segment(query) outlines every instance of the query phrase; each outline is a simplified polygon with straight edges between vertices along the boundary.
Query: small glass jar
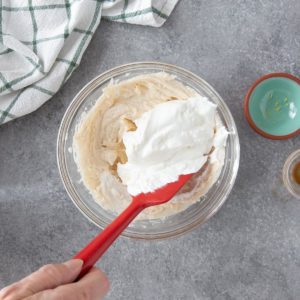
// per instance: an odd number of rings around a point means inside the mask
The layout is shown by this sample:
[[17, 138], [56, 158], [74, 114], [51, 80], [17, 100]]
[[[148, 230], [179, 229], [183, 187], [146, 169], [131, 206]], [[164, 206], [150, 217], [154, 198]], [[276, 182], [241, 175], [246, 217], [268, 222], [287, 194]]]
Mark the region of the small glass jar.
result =
[[297, 198], [300, 199], [300, 184], [295, 181], [293, 174], [296, 165], [300, 163], [300, 150], [298, 150], [290, 154], [285, 163], [283, 169], [283, 181], [285, 186], [290, 193]]

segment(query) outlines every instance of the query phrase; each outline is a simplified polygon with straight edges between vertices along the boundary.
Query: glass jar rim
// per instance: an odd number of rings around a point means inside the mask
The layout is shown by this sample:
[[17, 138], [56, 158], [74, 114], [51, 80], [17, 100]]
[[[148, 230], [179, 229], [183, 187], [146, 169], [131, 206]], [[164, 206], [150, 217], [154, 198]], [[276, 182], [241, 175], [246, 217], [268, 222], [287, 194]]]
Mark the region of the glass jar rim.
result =
[[300, 149], [298, 149], [290, 154], [286, 160], [283, 167], [282, 172], [282, 176], [283, 182], [288, 191], [295, 197], [299, 199], [300, 199], [300, 194], [296, 192], [293, 182], [291, 180], [291, 176], [290, 174], [291, 168], [296, 161], [299, 161], [300, 163]]

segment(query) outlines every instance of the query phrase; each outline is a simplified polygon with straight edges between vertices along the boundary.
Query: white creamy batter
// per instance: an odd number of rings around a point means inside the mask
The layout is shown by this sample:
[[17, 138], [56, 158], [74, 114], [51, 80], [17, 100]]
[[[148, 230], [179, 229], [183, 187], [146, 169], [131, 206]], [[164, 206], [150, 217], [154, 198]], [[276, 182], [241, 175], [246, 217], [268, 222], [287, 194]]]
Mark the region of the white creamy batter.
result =
[[171, 201], [162, 205], [148, 208], [141, 214], [140, 218], [160, 218], [168, 216], [183, 210], [195, 202], [206, 193], [219, 177], [224, 161], [227, 132], [216, 113], [216, 106], [190, 88], [177, 81], [175, 77], [165, 73], [155, 73], [138, 76], [118, 83], [112, 83], [104, 89], [102, 95], [94, 106], [78, 125], [74, 138], [73, 145], [76, 161], [84, 183], [98, 203], [105, 209], [119, 213], [130, 204], [132, 195], [153, 190], [169, 182], [174, 181], [182, 174], [196, 173], [192, 178]]
[[[213, 146], [216, 148], [214, 141], [217, 136], [220, 141], [220, 146], [223, 147], [227, 137], [227, 131], [220, 128], [215, 132], [216, 124], [216, 105], [201, 96], [197, 96], [183, 100], [176, 100], [170, 101], [157, 105], [151, 110], [145, 113], [138, 119], [134, 121], [137, 128], [135, 131], [130, 131], [123, 134], [123, 141], [126, 150], [127, 160], [125, 164], [119, 163], [117, 171], [122, 181], [127, 187], [129, 193], [134, 196], [143, 193], [151, 192], [163, 186], [168, 183], [176, 181], [180, 175], [195, 173], [206, 163]], [[213, 150], [218, 152], [218, 148]]]

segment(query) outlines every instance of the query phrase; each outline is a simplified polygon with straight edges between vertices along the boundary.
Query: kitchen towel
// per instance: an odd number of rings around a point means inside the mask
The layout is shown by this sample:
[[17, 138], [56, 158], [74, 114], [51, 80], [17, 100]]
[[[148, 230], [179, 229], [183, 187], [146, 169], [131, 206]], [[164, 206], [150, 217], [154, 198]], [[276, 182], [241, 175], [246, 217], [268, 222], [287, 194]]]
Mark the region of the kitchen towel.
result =
[[73, 0], [0, 0], [0, 124], [4, 123], [34, 111], [54, 95], [67, 80], [79, 64], [82, 56], [100, 22], [101, 18], [109, 20], [159, 27], [163, 24], [175, 6], [178, 0]]

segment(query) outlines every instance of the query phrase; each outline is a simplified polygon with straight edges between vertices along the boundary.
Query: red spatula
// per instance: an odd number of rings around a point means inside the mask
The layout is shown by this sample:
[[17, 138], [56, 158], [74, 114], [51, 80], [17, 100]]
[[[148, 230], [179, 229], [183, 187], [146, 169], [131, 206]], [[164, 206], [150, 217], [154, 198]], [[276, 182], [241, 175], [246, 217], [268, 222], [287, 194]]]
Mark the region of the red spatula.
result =
[[148, 207], [162, 204], [170, 200], [191, 177], [194, 174], [189, 174], [187, 175], [181, 175], [177, 181], [166, 185], [152, 192], [144, 194], [140, 194], [132, 197], [132, 201], [130, 205], [109, 225], [85, 247], [73, 258], [84, 260], [83, 267], [78, 279], [85, 275], [105, 252], [114, 241], [127, 227], [141, 211]]

